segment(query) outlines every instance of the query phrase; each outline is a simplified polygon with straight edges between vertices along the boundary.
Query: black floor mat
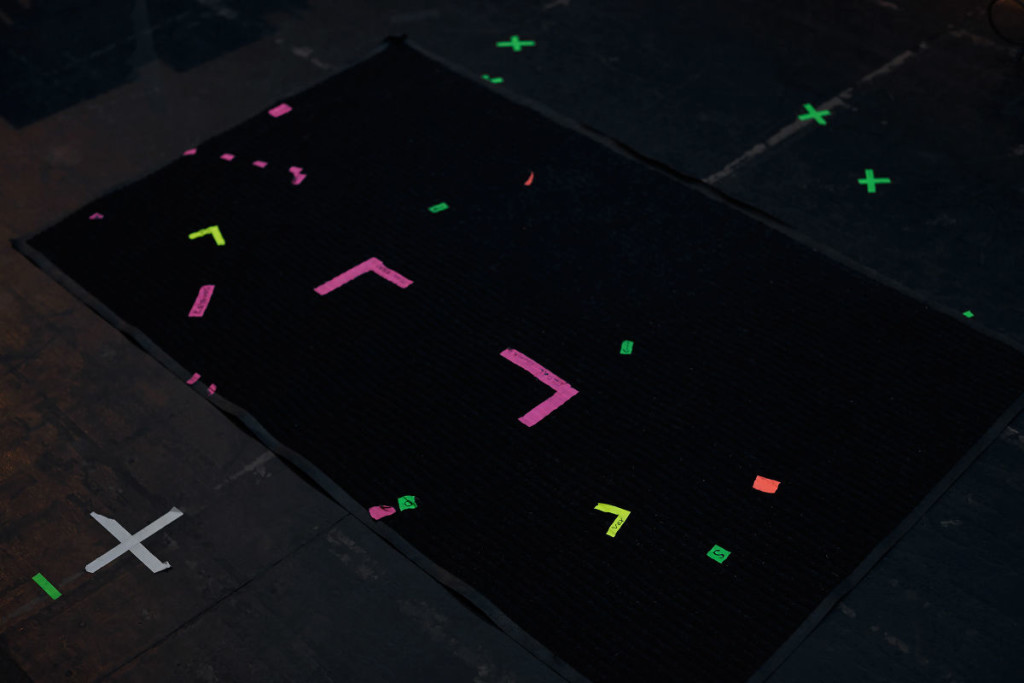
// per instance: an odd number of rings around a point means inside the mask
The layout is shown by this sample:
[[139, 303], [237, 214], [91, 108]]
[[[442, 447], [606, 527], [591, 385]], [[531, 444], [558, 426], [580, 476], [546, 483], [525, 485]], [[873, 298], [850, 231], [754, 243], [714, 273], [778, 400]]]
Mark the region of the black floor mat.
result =
[[[965, 317], [939, 312], [793, 240], [737, 208], [674, 180], [497, 92], [483, 80], [458, 74], [395, 40], [374, 56], [311, 90], [285, 99], [291, 112], [260, 115], [198, 147], [166, 168], [77, 212], [19, 247], [182, 377], [235, 413], [379, 531], [570, 678], [577, 677], [564, 663], [595, 681], [678, 680], [726, 682], [764, 676], [891, 544], [1009, 418], [1024, 387], [1024, 354], [975, 329]], [[396, 512], [373, 523], [365, 509], [390, 505]], [[555, 395], [564, 401], [545, 416], [533, 411]], [[415, 496], [416, 508], [399, 510], [401, 496]], [[631, 512], [625, 521], [598, 505]]]

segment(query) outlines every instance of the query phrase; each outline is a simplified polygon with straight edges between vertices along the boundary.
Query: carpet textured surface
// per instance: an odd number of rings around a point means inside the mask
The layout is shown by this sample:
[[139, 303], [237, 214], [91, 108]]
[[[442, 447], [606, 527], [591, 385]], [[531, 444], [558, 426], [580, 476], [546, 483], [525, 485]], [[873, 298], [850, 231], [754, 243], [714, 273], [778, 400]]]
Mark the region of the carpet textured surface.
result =
[[[367, 524], [390, 527], [438, 567], [459, 578], [459, 589], [508, 629], [505, 616], [557, 657], [593, 681], [657, 680], [742, 681], [756, 674], [945, 478], [985, 441], [1024, 391], [1024, 355], [971, 327], [816, 253], [728, 205], [708, 198], [433, 61], [399, 41], [307, 92], [285, 98], [292, 111], [278, 117], [263, 113], [203, 144], [166, 168], [91, 204], [19, 247], [148, 349], [167, 355], [171, 369], [250, 414], [263, 433], [295, 450], [364, 509], [416, 495], [417, 506]], [[501, 353], [514, 348], [579, 391], [531, 427], [518, 420], [554, 391]], [[313, 289], [373, 258], [389, 269], [363, 274], [322, 295]], [[614, 519], [598, 503], [631, 511], [613, 538], [607, 532]], [[202, 287], [214, 286], [203, 316], [189, 316]], [[753, 489], [756, 476], [782, 482], [773, 494]], [[190, 234], [216, 225], [224, 243]], [[716, 545], [730, 553], [722, 562], [708, 555]]]

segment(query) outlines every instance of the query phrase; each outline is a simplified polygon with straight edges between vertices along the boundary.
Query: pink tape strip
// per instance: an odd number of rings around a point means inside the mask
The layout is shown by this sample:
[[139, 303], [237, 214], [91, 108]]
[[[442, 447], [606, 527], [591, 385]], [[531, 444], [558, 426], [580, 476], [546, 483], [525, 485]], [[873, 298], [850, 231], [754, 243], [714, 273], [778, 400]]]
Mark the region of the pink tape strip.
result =
[[233, 154], [229, 153], [225, 153], [220, 156], [221, 159], [229, 161], [233, 160], [235, 157]]
[[554, 390], [554, 394], [521, 417], [519, 421], [526, 425], [531, 427], [578, 393], [578, 391], [535, 361], [523, 354], [513, 349], [506, 349], [499, 355], [522, 368]]
[[208, 395], [212, 395], [211, 396], [215, 393], [217, 388], [215, 384], [211, 384], [208, 389]]
[[104, 217], [103, 213], [96, 212], [89, 217], [90, 220], [94, 220], [103, 219]]
[[202, 376], [198, 373], [194, 373], [192, 377], [186, 382], [188, 385], [192, 385]]
[[400, 287], [405, 288], [412, 284], [411, 280], [388, 268], [376, 257], [372, 257], [339, 275], [325, 282], [314, 289], [321, 296], [327, 294], [353, 280], [357, 277], [366, 273], [372, 272]]
[[202, 317], [209, 304], [215, 285], [203, 285], [200, 289], [196, 299], [189, 313], [189, 317]]
[[261, 160], [257, 160], [251, 164], [260, 168], [265, 168], [268, 164], [269, 163]]
[[371, 517], [376, 520], [395, 514], [396, 510], [391, 506], [384, 505], [380, 506], [372, 506], [368, 511]]
[[292, 109], [287, 103], [282, 103], [267, 111], [272, 117], [277, 118], [285, 114], [289, 113]]
[[196, 148], [193, 148], [186, 150], [183, 152], [183, 156], [195, 155], [197, 151], [197, 149]]

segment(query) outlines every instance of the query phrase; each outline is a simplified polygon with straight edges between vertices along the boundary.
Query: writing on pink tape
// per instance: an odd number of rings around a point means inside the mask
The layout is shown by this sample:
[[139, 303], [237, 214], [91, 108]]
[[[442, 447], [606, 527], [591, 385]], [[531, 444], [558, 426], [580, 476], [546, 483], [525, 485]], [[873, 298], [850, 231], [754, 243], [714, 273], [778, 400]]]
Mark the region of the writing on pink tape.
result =
[[405, 288], [412, 284], [411, 280], [388, 268], [377, 257], [372, 257], [339, 275], [325, 282], [314, 289], [318, 294], [322, 296], [342, 286], [363, 274], [372, 272], [400, 287]]
[[286, 103], [282, 103], [267, 111], [272, 117], [277, 118], [286, 114], [290, 112], [293, 109]]
[[189, 385], [193, 385], [202, 376], [198, 373], [194, 373], [190, 379], [185, 382]]
[[221, 159], [229, 161], [233, 160], [235, 157], [234, 155], [229, 153], [225, 153], [220, 156]]
[[527, 356], [513, 349], [506, 349], [499, 355], [522, 368], [555, 391], [553, 395], [519, 418], [518, 420], [530, 428], [579, 392], [567, 383]]
[[196, 299], [189, 313], [189, 317], [202, 317], [208, 307], [215, 285], [203, 285], [200, 289]]
[[368, 511], [371, 517], [376, 520], [395, 514], [396, 512], [394, 507], [386, 505], [382, 505], [380, 506], [372, 506]]

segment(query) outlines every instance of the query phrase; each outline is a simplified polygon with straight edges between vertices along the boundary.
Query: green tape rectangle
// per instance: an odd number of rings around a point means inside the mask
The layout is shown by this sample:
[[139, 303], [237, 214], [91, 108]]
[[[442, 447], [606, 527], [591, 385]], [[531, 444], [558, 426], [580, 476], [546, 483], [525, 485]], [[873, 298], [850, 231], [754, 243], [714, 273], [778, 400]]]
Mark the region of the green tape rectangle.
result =
[[620, 354], [625, 355], [631, 355], [633, 348], [633, 341], [628, 340], [624, 340], [621, 345]]
[[62, 594], [40, 573], [38, 573], [32, 577], [35, 582], [54, 600], [58, 599]]

